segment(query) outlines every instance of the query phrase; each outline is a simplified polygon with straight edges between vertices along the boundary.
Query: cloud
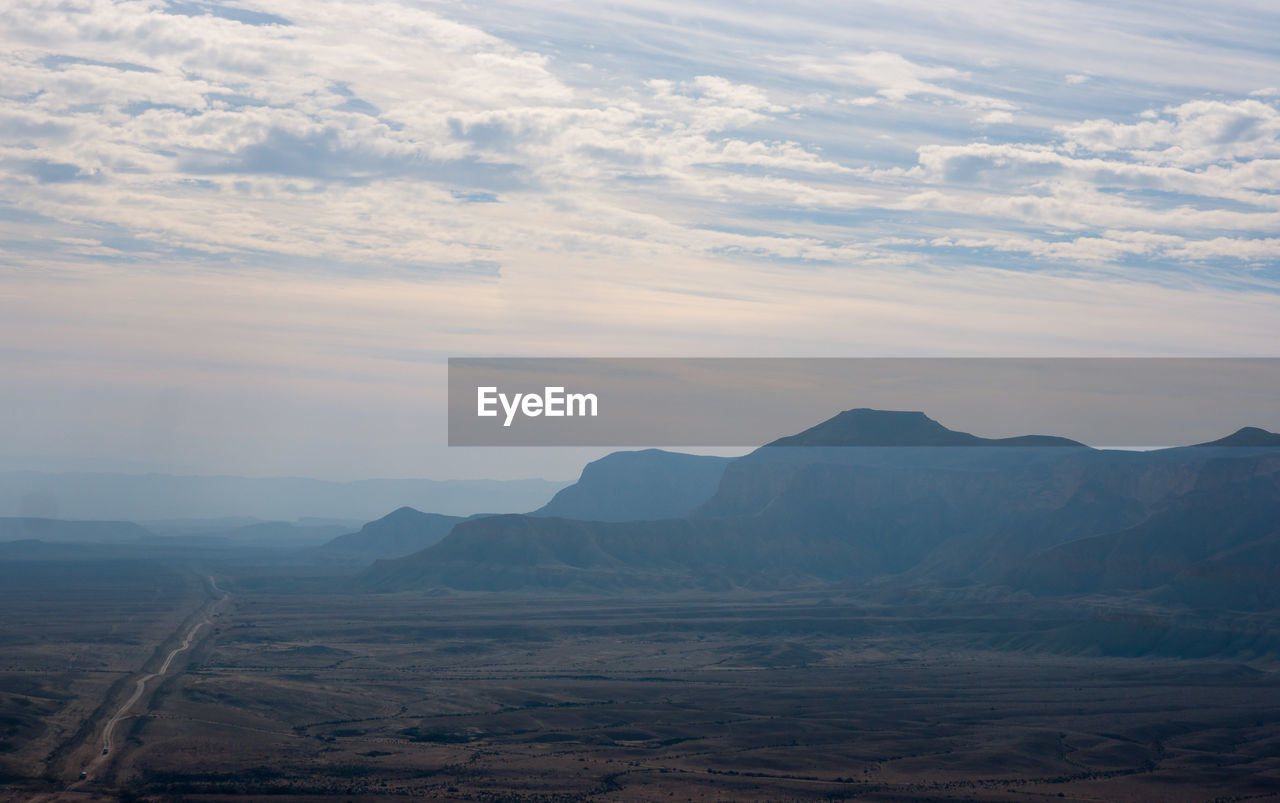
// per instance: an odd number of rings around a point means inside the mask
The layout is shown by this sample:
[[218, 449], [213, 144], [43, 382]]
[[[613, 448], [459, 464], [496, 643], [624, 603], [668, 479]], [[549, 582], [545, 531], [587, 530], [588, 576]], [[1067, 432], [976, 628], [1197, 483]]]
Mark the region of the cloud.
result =
[[850, 98], [846, 101], [854, 105], [870, 105], [877, 102], [901, 103], [913, 99], [943, 99], [971, 109], [983, 110], [989, 113], [1017, 111], [1018, 105], [1005, 99], [957, 90], [948, 84], [967, 81], [970, 75], [950, 66], [927, 66], [909, 60], [898, 53], [877, 51], [860, 54], [835, 54], [829, 57], [799, 56], [782, 57], [775, 60], [782, 69], [791, 71], [798, 75], [830, 85], [870, 90], [874, 95]]
[[[432, 12], [392, 4], [278, 2], [269, 11], [215, 4], [84, 4], [76, 8], [21, 4], [7, 17], [12, 91], [0, 105], [10, 136], [0, 147], [9, 175], [0, 177], [26, 208], [60, 224], [50, 243], [86, 240], [117, 227], [131, 232], [141, 257], [163, 259], [180, 252], [241, 261], [319, 259], [328, 265], [482, 264], [500, 254], [598, 249], [610, 259], [680, 258], [682, 254], [732, 259], [918, 261], [892, 242], [947, 242], [935, 233], [958, 217], [995, 231], [1032, 226], [1087, 232], [1080, 246], [1034, 248], [1026, 252], [1057, 262], [1134, 257], [1131, 247], [1084, 247], [1116, 240], [1089, 230], [1202, 231], [1206, 242], [1222, 241], [1222, 258], [1265, 252], [1225, 243], [1257, 240], [1275, 214], [1275, 108], [1257, 98], [1176, 103], [1131, 123], [1096, 117], [1046, 127], [1040, 141], [989, 141], [993, 126], [1035, 125], [1022, 97], [978, 76], [1009, 69], [1009, 54], [987, 54], [962, 67], [883, 50], [788, 53], [782, 46], [761, 54], [771, 85], [694, 69], [682, 77], [626, 76], [609, 88], [567, 79], [552, 57]], [[874, 153], [852, 153], [836, 122], [869, 141], [898, 141], [915, 165], [887, 166]], [[1205, 261], [1212, 248], [1161, 250], [1165, 259]], [[705, 223], [718, 217], [776, 224], [712, 230]], [[907, 209], [922, 214], [912, 232], [898, 222]]]
[[75, 164], [55, 162], [38, 159], [27, 162], [25, 166], [26, 170], [40, 183], [56, 183], [93, 180], [93, 173], [86, 174]]
[[1212, 282], [1238, 274], [1243, 263], [1254, 279], [1276, 281], [1274, 232], [1280, 225], [1280, 200], [1272, 190], [1280, 173], [1280, 111], [1255, 99], [1192, 101], [1137, 115], [1136, 123], [1099, 118], [1056, 127], [1057, 138], [1037, 143], [971, 143], [922, 146], [915, 167], [879, 171], [883, 179], [899, 176], [934, 188], [912, 193], [898, 201], [899, 208], [953, 215], [970, 235], [947, 234], [915, 240], [916, 246], [993, 253], [1017, 253], [1086, 270], [1109, 263], [1126, 265], [1138, 276], [1179, 266]]
[[269, 13], [211, 2], [176, 2], [169, 0], [163, 9], [164, 13], [195, 17], [207, 15], [250, 25], [269, 25], [288, 26], [293, 24], [288, 19]]
[[[119, 64], [104, 58], [54, 59], [27, 48], [9, 57], [19, 93], [0, 107], [29, 139], [6, 144], [21, 151], [38, 135], [47, 158], [36, 163], [11, 152], [9, 161], [44, 182], [95, 177], [102, 186], [76, 193], [42, 194], [18, 184], [27, 202], [91, 237], [95, 228], [129, 225], [153, 253], [156, 246], [248, 259], [323, 256], [327, 263], [484, 262], [507, 243], [522, 242], [546, 248], [583, 235], [509, 224], [480, 237], [482, 212], [459, 213], [455, 200], [481, 190], [503, 205], [519, 202], [535, 215], [547, 198], [639, 179], [660, 182], [674, 194], [726, 201], [745, 194], [799, 206], [852, 201], [862, 196], [794, 178], [850, 172], [793, 140], [723, 134], [747, 129], [789, 112], [759, 87], [704, 73], [682, 81], [644, 80], [615, 98], [567, 86], [549, 71], [547, 57], [516, 48], [479, 30], [402, 6], [286, 3], [273, 7], [281, 18], [212, 6], [129, 6], [111, 9], [89, 4], [74, 12], [39, 14], [38, 4], [17, 8], [13, 21], [42, 30], [48, 48], [150, 54], [141, 79], [123, 76]], [[372, 226], [321, 211], [300, 225], [294, 209], [322, 202], [346, 210], [338, 184], [369, 185], [358, 203]], [[359, 16], [375, 21], [353, 37], [344, 21]], [[322, 235], [308, 222], [321, 219], [329, 228]], [[412, 218], [436, 221], [424, 233]], [[11, 27], [8, 37], [30, 36]]]
[[1197, 100], [1166, 108], [1157, 115], [1135, 123], [1118, 123], [1106, 119], [1090, 120], [1060, 128], [1066, 150], [1075, 153], [1112, 153], [1123, 150], [1132, 159], [1148, 164], [1194, 167], [1248, 160], [1280, 157], [1280, 110], [1255, 98], [1231, 101]]
[[183, 170], [197, 174], [215, 173], [293, 176], [321, 180], [366, 182], [378, 178], [416, 178], [449, 185], [510, 189], [521, 185], [516, 164], [483, 161], [473, 156], [447, 160], [434, 159], [412, 147], [388, 147], [344, 135], [344, 131], [328, 128], [300, 135], [287, 130], [270, 129], [262, 140], [226, 155], [193, 154], [180, 165]]
[[996, 124], [1009, 123], [1013, 122], [1014, 118], [1013, 114], [1007, 111], [991, 111], [983, 114], [978, 117], [978, 122], [985, 124]]
[[[138, 394], [178, 386], [193, 396], [216, 391], [227, 409], [258, 416], [255, 393], [272, 392], [294, 420], [367, 420], [374, 449], [359, 463], [343, 448], [342, 472], [373, 473], [394, 449], [406, 474], [420, 457], [395, 430], [422, 429], [423, 402], [437, 385], [423, 369], [457, 353], [688, 354], [936, 354], [1271, 353], [1280, 301], [1277, 96], [1256, 79], [1278, 69], [1270, 39], [1278, 14], [1247, 3], [1178, 4], [1174, 13], [1055, 0], [1033, 5], [997, 0], [945, 18], [923, 0], [853, 7], [806, 1], [750, 10], [720, 0], [622, 0], [607, 6], [498, 0], [481, 5], [307, 0], [220, 2], [16, 0], [0, 11], [0, 325], [8, 392], [37, 414], [46, 402], [114, 394], [111, 417], [76, 408], [39, 430], [95, 443], [94, 428], [125, 415]], [[202, 446], [212, 454], [235, 434], [218, 431]]]

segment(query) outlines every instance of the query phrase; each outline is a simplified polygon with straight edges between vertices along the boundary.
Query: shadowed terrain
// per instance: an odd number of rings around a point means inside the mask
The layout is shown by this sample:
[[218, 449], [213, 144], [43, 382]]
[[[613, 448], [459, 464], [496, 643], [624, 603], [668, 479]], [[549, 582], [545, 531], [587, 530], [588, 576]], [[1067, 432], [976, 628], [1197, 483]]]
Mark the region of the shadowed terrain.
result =
[[[141, 798], [251, 799], [262, 796], [540, 800], [763, 799], [1021, 799], [1062, 794], [1069, 799], [1178, 799], [1279, 794], [1280, 677], [1267, 661], [1166, 659], [1156, 656], [1158, 641], [1250, 626], [1245, 621], [1177, 621], [1165, 613], [1032, 603], [953, 603], [937, 595], [891, 606], [865, 596], [735, 593], [630, 597], [235, 594], [216, 634], [196, 645], [186, 671], [164, 680], [139, 715], [122, 724], [123, 744], [102, 783]], [[1275, 632], [1272, 620], [1252, 625]]]

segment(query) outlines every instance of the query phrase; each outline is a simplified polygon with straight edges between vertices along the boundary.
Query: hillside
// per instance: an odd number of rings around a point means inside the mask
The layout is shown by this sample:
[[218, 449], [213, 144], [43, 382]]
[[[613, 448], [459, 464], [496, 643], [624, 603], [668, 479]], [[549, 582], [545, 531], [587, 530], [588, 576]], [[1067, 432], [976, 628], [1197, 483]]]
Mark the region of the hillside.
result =
[[602, 521], [624, 521], [678, 518], [687, 515], [714, 494], [730, 458], [675, 453], [656, 449], [638, 451], [616, 452], [588, 464], [576, 483], [559, 491], [549, 503], [529, 515]]
[[1235, 599], [1261, 583], [1269, 591], [1280, 577], [1275, 563], [1241, 564], [1242, 554], [1268, 553], [1280, 533], [1280, 460], [1272, 468], [1238, 480], [1216, 478], [1212, 475], [1237, 467], [1220, 464], [1207, 466], [1196, 489], [1182, 495], [1139, 524], [1119, 531], [1075, 540], [1033, 555], [1006, 578], [1008, 584], [1040, 594], [1069, 594], [1147, 590], [1172, 584], [1203, 601]]
[[455, 525], [466, 520], [462, 517], [425, 513], [410, 507], [402, 507], [389, 514], [366, 524], [357, 532], [340, 535], [318, 548], [317, 552], [331, 556], [370, 561], [407, 555], [435, 544], [445, 537]]

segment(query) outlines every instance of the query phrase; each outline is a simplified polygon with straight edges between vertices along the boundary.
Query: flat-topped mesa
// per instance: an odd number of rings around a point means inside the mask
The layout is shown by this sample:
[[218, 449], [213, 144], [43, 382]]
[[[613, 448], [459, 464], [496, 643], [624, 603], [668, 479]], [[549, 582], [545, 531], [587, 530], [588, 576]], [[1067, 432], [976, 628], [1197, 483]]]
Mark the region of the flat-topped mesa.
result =
[[[920, 412], [855, 409], [728, 461], [651, 450], [617, 453], [589, 465], [579, 482], [533, 516], [506, 515], [461, 523], [438, 544], [403, 557], [374, 563], [355, 583], [374, 592], [431, 589], [629, 593], [711, 589], [792, 589], [825, 585], [911, 589], [921, 583], [1004, 594], [1003, 588], [1034, 595], [1145, 594], [1181, 604], [1261, 610], [1280, 604], [1272, 570], [1280, 550], [1280, 452], [1264, 449], [1095, 450], [1067, 438], [1036, 436], [990, 439], [951, 430]], [[1245, 429], [1232, 440], [1269, 444], [1270, 432]]]
[[893, 411], [858, 408], [845, 411], [798, 434], [780, 438], [765, 445], [771, 447], [819, 446], [824, 447], [852, 446], [875, 447], [939, 446], [1020, 446], [1051, 447], [1066, 446], [1081, 447], [1085, 445], [1071, 439], [1055, 436], [1033, 435], [991, 439], [951, 430], [919, 411]]

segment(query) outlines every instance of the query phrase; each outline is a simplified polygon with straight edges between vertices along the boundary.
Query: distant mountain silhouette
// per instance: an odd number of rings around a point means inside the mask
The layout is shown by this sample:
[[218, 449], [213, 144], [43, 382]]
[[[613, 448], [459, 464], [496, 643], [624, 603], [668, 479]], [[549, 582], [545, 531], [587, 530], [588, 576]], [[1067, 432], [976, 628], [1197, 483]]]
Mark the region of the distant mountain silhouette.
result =
[[229, 524], [214, 522], [148, 522], [147, 526], [161, 538], [175, 539], [188, 543], [239, 545], [281, 549], [313, 547], [324, 543], [351, 530], [351, 526], [328, 523], [300, 523], [273, 521]]
[[769, 447], [847, 447], [852, 446], [875, 447], [932, 446], [1084, 446], [1079, 442], [1055, 436], [1032, 435], [997, 439], [990, 439], [948, 429], [922, 412], [889, 411], [858, 408], [842, 412], [830, 419], [795, 435], [780, 438], [768, 444]]
[[679, 588], [781, 588], [895, 577], [907, 582], [1026, 589], [1038, 594], [1153, 593], [1204, 603], [1228, 577], [1238, 581], [1230, 604], [1255, 605], [1273, 597], [1274, 574], [1244, 564], [1236, 555], [1268, 555], [1280, 549], [1280, 449], [1184, 448], [1147, 452], [1101, 451], [1052, 436], [988, 439], [951, 431], [921, 413], [850, 410], [795, 436], [782, 438], [728, 463], [713, 495], [687, 515], [662, 520], [602, 522], [553, 517], [508, 515], [461, 523], [435, 547], [372, 566], [358, 582], [370, 590], [446, 587], [473, 589], [648, 590]]
[[[305, 517], [368, 521], [404, 504], [445, 514], [470, 515], [479, 512], [522, 512], [543, 504], [568, 483], [542, 480], [461, 480], [377, 479], [342, 482], [287, 477], [265, 478], [8, 471], [0, 473], [0, 515], [36, 515], [68, 519], [148, 521], [242, 517], [270, 521], [293, 521]], [[23, 499], [41, 498], [47, 507], [35, 510], [23, 505]]]
[[466, 521], [465, 517], [449, 516], [422, 512], [408, 506], [400, 508], [381, 518], [366, 524], [357, 532], [339, 536], [318, 548], [320, 552], [331, 555], [357, 558], [366, 561], [404, 556], [435, 544], [447, 535], [458, 523]]
[[677, 518], [687, 515], [714, 494], [730, 458], [694, 455], [649, 449], [640, 451], [615, 452], [587, 465], [576, 483], [559, 491], [548, 504], [530, 514], [535, 516], [604, 521], [626, 521]]
[[1280, 433], [1274, 433], [1258, 427], [1244, 427], [1229, 435], [1218, 440], [1195, 445], [1199, 447], [1280, 447]]
[[66, 562], [82, 564], [93, 561], [143, 560], [151, 558], [152, 552], [138, 542], [48, 542], [35, 539], [24, 539], [11, 541], [0, 541], [0, 567], [28, 561], [47, 562]]
[[[651, 449], [613, 453], [588, 464], [577, 482], [559, 491], [550, 502], [527, 516], [535, 518], [614, 522], [680, 518], [688, 514], [714, 494], [729, 458], [683, 454]], [[426, 513], [404, 506], [382, 518], [365, 525], [359, 532], [342, 535], [319, 548], [318, 553], [366, 561], [401, 557], [438, 543], [457, 525], [482, 516], [462, 517]]]
[[66, 520], [32, 517], [16, 517], [12, 518], [0, 518], [0, 542], [34, 540], [50, 543], [129, 543], [156, 537], [153, 532], [135, 523], [119, 521]]

